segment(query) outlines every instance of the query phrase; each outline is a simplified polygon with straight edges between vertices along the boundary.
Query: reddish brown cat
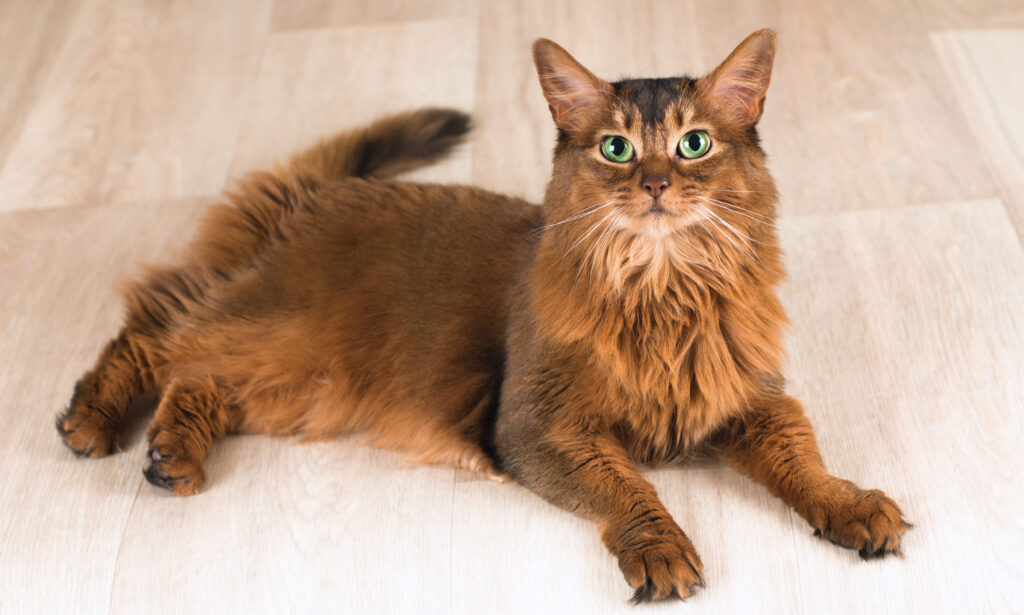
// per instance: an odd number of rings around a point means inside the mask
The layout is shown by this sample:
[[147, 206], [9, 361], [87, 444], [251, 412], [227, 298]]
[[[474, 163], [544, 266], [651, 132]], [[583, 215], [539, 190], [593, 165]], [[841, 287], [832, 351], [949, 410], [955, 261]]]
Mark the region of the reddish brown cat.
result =
[[252, 176], [210, 214], [179, 265], [155, 269], [127, 290], [126, 325], [77, 385], [69, 408], [56, 423], [67, 445], [82, 455], [101, 457], [116, 448], [121, 420], [131, 401], [145, 394], [161, 395], [149, 434], [147, 480], [182, 496], [197, 492], [205, 481], [203, 463], [214, 441], [228, 433], [264, 433], [323, 438], [364, 431], [373, 445], [405, 450], [422, 462], [453, 464], [498, 477], [506, 473], [553, 503], [593, 520], [639, 600], [689, 596], [703, 580], [696, 550], [633, 464], [672, 461], [703, 452], [714, 453], [786, 501], [825, 538], [868, 556], [897, 552], [906, 524], [897, 505], [880, 491], [866, 491], [826, 473], [799, 402], [784, 394], [781, 336], [787, 320], [775, 292], [783, 271], [773, 223], [777, 194], [756, 134], [776, 48], [772, 31], [753, 33], [714, 71], [706, 77], [601, 81], [550, 40], [535, 43], [534, 58], [558, 132], [552, 177], [542, 208], [476, 188], [384, 182], [383, 178], [445, 156], [469, 129], [462, 113], [433, 109], [399, 115], [321, 143], [281, 169]]

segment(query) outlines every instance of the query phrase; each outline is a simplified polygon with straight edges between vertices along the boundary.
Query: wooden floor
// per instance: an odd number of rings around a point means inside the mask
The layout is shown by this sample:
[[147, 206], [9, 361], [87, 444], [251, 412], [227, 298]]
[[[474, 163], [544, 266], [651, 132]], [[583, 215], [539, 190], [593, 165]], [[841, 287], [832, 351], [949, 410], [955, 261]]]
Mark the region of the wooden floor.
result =
[[[0, 0], [0, 524], [0, 613], [117, 612], [564, 613], [1024, 613], [1024, 34], [1024, 5], [1018, 0], [746, 2], [579, 0], [476, 1], [232, 0], [217, 1]], [[439, 103], [473, 111], [479, 129], [460, 155], [418, 177], [472, 183], [537, 199], [545, 187], [554, 133], [529, 60], [529, 43], [537, 36], [553, 37], [603, 77], [707, 71], [750, 31], [768, 26], [780, 32], [780, 54], [762, 125], [763, 140], [782, 192], [782, 236], [791, 275], [782, 296], [793, 320], [788, 370], [792, 391], [805, 400], [830, 469], [863, 485], [887, 490], [917, 525], [904, 539], [905, 558], [868, 562], [812, 537], [810, 528], [767, 492], [715, 463], [647, 473], [704, 558], [708, 587], [687, 603], [628, 607], [629, 590], [590, 524], [546, 504], [520, 486], [494, 484], [452, 469], [408, 467], [395, 455], [343, 442], [303, 445], [279, 439], [237, 436], [217, 445], [208, 464], [209, 488], [197, 497], [177, 500], [142, 479], [144, 419], [131, 427], [126, 452], [100, 460], [78, 460], [60, 444], [52, 420], [70, 397], [72, 385], [120, 323], [121, 309], [113, 285], [144, 262], [168, 258], [188, 237], [197, 213], [240, 173], [260, 167], [321, 136], [392, 110]]]

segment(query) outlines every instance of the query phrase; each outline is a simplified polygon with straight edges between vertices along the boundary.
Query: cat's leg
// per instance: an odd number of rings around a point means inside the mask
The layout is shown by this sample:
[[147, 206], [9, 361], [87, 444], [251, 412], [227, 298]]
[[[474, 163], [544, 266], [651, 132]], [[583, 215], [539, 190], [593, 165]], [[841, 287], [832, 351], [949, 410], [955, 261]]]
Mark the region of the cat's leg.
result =
[[132, 402], [156, 387], [153, 376], [153, 348], [151, 339], [123, 329], [118, 336], [107, 344], [93, 368], [76, 383], [73, 396], [68, 408], [57, 417], [56, 426], [66, 445], [80, 456], [103, 457], [119, 447], [121, 421]]
[[176, 495], [183, 496], [197, 494], [205, 482], [204, 462], [215, 440], [224, 436], [228, 429], [230, 408], [226, 392], [211, 378], [177, 378], [170, 382], [156, 411], [147, 436], [150, 445], [147, 457], [149, 464], [143, 472], [150, 483], [170, 490]]
[[653, 486], [641, 477], [618, 440], [607, 434], [562, 433], [534, 434], [516, 438], [517, 443], [503, 451], [505, 467], [518, 481], [556, 505], [594, 521], [605, 545], [617, 559], [628, 584], [636, 590], [632, 599], [634, 603], [662, 599], [672, 596], [684, 599], [691, 595], [697, 586], [704, 587], [703, 565], [693, 545], [661, 503]]
[[909, 527], [898, 505], [881, 491], [861, 489], [853, 483], [830, 475], [825, 471], [815, 440], [812, 428], [798, 401], [788, 396], [779, 395], [757, 403], [751, 414], [735, 424], [716, 446], [718, 454], [729, 464], [768, 488], [771, 492], [789, 505], [815, 529], [815, 533], [841, 546], [858, 550], [862, 557], [880, 556], [890, 553], [899, 553], [900, 537]]

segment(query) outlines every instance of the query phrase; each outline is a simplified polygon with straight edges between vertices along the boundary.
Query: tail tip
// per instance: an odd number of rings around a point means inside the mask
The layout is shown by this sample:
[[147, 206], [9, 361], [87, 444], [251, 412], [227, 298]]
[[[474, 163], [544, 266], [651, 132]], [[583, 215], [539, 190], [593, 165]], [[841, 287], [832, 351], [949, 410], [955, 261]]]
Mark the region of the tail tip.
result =
[[427, 140], [437, 145], [444, 145], [450, 148], [458, 144], [472, 129], [472, 117], [467, 113], [453, 108], [428, 108], [421, 111], [421, 126], [424, 133], [428, 133]]

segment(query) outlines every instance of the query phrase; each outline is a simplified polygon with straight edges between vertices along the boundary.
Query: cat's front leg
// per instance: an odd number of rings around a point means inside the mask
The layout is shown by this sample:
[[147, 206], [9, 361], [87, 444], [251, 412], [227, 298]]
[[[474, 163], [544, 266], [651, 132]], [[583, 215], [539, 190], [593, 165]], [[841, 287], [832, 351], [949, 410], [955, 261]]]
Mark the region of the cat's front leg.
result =
[[911, 526], [904, 519], [898, 505], [881, 491], [862, 489], [851, 482], [829, 475], [823, 466], [811, 426], [797, 400], [784, 395], [774, 395], [756, 402], [750, 414], [738, 420], [724, 433], [716, 444], [717, 453], [732, 466], [764, 485], [775, 495], [791, 506], [815, 529], [815, 533], [838, 545], [856, 550], [865, 558], [900, 552], [900, 537]]
[[635, 603], [672, 597], [684, 599], [692, 594], [696, 586], [703, 586], [702, 564], [692, 543], [674, 521], [659, 499], [653, 486], [639, 475], [620, 443], [608, 434], [559, 429], [544, 430], [528, 429], [499, 443], [505, 467], [518, 481], [556, 505], [594, 521], [606, 546], [618, 559], [619, 565], [629, 585], [636, 590], [632, 599]]

